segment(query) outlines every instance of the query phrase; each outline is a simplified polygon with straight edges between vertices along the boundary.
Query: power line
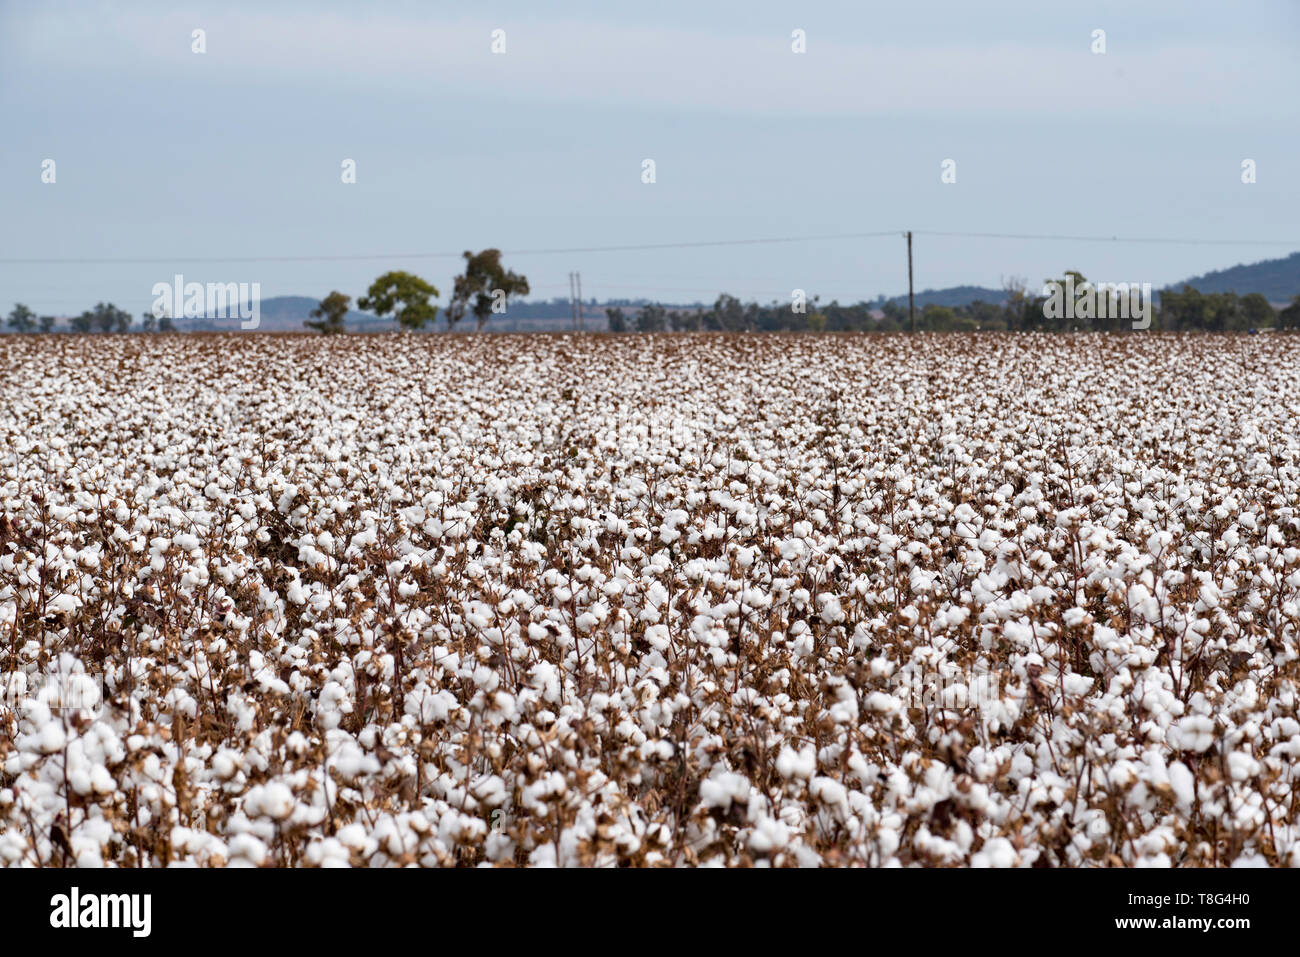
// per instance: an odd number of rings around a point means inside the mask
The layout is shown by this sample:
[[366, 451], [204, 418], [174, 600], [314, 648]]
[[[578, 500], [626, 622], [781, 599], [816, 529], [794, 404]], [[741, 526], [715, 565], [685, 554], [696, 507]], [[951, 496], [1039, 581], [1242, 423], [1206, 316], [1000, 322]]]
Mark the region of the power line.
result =
[[955, 237], [1088, 242], [1105, 242], [1186, 245], [1290, 246], [1300, 247], [1300, 242], [1273, 240], [1259, 240], [1135, 237], [1039, 234], [970, 232], [915, 230], [916, 235]]
[[[0, 258], [0, 265], [86, 264], [145, 264], [163, 262], [204, 263], [262, 263], [373, 261], [460, 258], [462, 253], [427, 252], [423, 253], [356, 254], [338, 255], [209, 257], [174, 255], [135, 257], [82, 257]], [[865, 239], [906, 235], [906, 230], [877, 231], [763, 238], [508, 250], [502, 255], [529, 256], [662, 250]], [[1135, 243], [1140, 244], [1300, 247], [1300, 241], [1117, 236], [915, 230], [913, 234], [943, 237], [1051, 241]]]
[[[413, 259], [460, 258], [461, 253], [429, 253], [290, 256], [205, 257], [169, 256], [129, 257], [17, 258], [0, 258], [0, 264], [139, 264], [163, 262], [209, 263], [351, 261]], [[516, 256], [591, 253], [767, 244], [896, 236], [897, 230], [864, 233], [848, 233], [769, 238], [577, 247], [507, 250], [502, 255]]]

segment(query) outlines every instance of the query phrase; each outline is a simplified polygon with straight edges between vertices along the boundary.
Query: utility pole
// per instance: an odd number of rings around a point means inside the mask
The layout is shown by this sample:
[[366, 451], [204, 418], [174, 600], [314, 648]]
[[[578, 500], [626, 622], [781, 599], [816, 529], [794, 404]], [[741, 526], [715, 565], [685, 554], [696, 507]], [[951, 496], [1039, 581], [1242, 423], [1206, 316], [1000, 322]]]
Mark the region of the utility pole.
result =
[[915, 332], [914, 298], [913, 285], [913, 266], [912, 243], [912, 231], [909, 230], [906, 234], [907, 239], [908, 261], [909, 289], [909, 315], [910, 331]]
[[575, 273], [571, 271], [569, 274], [570, 298], [571, 308], [571, 330], [576, 331], [577, 323], [577, 314], [575, 300]]
[[579, 330], [585, 331], [585, 322], [583, 314], [583, 305], [580, 272], [576, 272], [575, 275], [577, 287], [577, 321]]

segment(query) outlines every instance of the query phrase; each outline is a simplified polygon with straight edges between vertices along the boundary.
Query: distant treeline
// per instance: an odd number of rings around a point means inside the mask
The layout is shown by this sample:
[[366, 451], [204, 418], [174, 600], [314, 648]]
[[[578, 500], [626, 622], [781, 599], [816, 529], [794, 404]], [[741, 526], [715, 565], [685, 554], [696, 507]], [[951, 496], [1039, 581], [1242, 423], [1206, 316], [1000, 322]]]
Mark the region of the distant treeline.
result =
[[[705, 331], [765, 332], [893, 332], [913, 330], [934, 332], [1120, 330], [1133, 328], [1133, 317], [1081, 318], [1050, 318], [1047, 295], [1030, 295], [1022, 283], [1008, 285], [1002, 303], [978, 301], [949, 307], [932, 303], [916, 308], [913, 319], [906, 305], [890, 300], [822, 304], [818, 296], [798, 305], [776, 301], [764, 305], [722, 293], [712, 305], [672, 306], [641, 300], [615, 300], [606, 304], [588, 303], [589, 329], [599, 330], [597, 316], [603, 310], [610, 332], [682, 332]], [[1152, 330], [1227, 332], [1267, 329], [1300, 329], [1300, 294], [1285, 308], [1275, 309], [1262, 294], [1204, 293], [1186, 285], [1181, 291], [1163, 290], [1151, 311]], [[128, 313], [110, 303], [101, 303], [68, 321], [70, 332], [171, 332], [177, 328], [170, 318], [145, 313], [135, 325]], [[553, 317], [561, 304], [568, 309], [568, 300], [555, 299], [548, 303], [515, 302], [491, 324], [490, 302], [480, 310], [479, 327], [512, 326], [521, 318]], [[55, 317], [38, 316], [23, 304], [16, 304], [5, 323], [14, 332], [55, 332]], [[1073, 289], [1083, 288], [1087, 281], [1077, 273], [1070, 273]], [[331, 331], [342, 331], [341, 314]], [[187, 321], [189, 329], [199, 325]]]
[[[846, 305], [833, 301], [822, 306], [817, 298], [806, 303], [802, 313], [789, 303], [745, 303], [725, 293], [709, 308], [694, 310], [652, 304], [626, 311], [617, 307], [606, 309], [610, 332], [719, 331], [864, 331], [868, 332], [925, 331], [1025, 331], [1120, 330], [1133, 328], [1133, 318], [1048, 318], [1048, 296], [1031, 296], [1022, 287], [1009, 289], [1006, 300], [997, 304], [979, 301], [959, 306], [928, 305], [916, 309], [913, 320], [906, 305], [892, 301]], [[1181, 291], [1164, 290], [1152, 311], [1150, 328], [1172, 331], [1200, 331], [1225, 332], [1267, 328], [1300, 329], [1300, 294], [1287, 307], [1276, 311], [1262, 294], [1202, 293], [1188, 286]]]

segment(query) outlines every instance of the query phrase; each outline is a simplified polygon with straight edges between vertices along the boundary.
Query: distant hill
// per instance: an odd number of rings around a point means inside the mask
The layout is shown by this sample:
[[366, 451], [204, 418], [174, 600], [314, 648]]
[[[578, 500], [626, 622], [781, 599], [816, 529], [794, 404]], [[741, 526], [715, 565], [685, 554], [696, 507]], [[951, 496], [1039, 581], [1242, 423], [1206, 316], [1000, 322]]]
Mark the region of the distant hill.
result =
[[1235, 292], [1240, 295], [1259, 292], [1273, 303], [1289, 303], [1300, 291], [1300, 251], [1283, 258], [1262, 261], [1252, 264], [1243, 264], [1193, 277], [1170, 285], [1164, 288], [1179, 290], [1186, 285], [1205, 293]]
[[[916, 308], [922, 308], [930, 304], [947, 307], [965, 306], [976, 301], [982, 301], [995, 305], [1003, 302], [1006, 297], [1004, 290], [967, 285], [935, 290], [930, 288], [914, 294]], [[908, 296], [904, 294], [892, 297], [892, 301], [904, 307], [908, 305]]]

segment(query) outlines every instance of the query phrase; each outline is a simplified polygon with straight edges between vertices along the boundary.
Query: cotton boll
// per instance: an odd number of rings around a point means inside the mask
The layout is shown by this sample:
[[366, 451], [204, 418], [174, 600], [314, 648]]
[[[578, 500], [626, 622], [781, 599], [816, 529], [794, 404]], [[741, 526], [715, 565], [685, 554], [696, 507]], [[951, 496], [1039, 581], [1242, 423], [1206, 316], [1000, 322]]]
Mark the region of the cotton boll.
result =
[[971, 866], [977, 868], [1009, 868], [1017, 866], [1018, 858], [1014, 846], [1005, 838], [998, 837], [987, 840], [980, 850], [972, 856]]
[[269, 853], [266, 844], [258, 838], [250, 834], [240, 834], [233, 837], [229, 843], [229, 850], [230, 856], [229, 865], [233, 867], [261, 867], [265, 862]]
[[1197, 752], [1204, 752], [1214, 744], [1216, 739], [1214, 722], [1210, 718], [1198, 715], [1191, 715], [1180, 720], [1169, 730], [1169, 739], [1171, 744], [1183, 750]]
[[813, 747], [807, 746], [798, 751], [787, 746], [782, 751], [777, 760], [777, 771], [784, 778], [795, 778], [810, 779], [816, 770], [816, 755]]
[[1174, 794], [1178, 806], [1185, 811], [1190, 810], [1195, 799], [1195, 780], [1189, 769], [1182, 762], [1174, 761], [1168, 767], [1169, 782]]

